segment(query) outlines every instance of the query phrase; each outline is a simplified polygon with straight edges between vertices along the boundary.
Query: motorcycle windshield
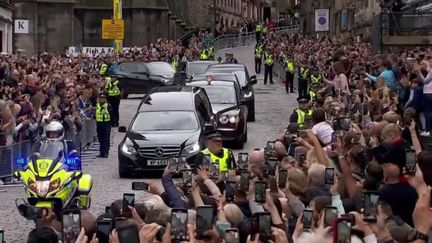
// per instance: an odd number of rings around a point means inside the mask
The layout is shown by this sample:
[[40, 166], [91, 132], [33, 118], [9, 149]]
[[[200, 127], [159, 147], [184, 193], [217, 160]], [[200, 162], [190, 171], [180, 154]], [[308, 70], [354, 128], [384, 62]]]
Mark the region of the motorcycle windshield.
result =
[[50, 159], [55, 160], [55, 159], [63, 157], [64, 146], [62, 142], [44, 142], [46, 143], [42, 143], [39, 149], [39, 154], [38, 158], [41, 159]]

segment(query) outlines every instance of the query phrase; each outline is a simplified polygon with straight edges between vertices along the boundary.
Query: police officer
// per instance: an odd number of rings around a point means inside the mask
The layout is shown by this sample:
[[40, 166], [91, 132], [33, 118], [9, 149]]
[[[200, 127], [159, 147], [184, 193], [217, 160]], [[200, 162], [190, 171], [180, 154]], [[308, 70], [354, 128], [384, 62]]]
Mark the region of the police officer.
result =
[[318, 69], [317, 67], [313, 67], [312, 70], [310, 77], [310, 83], [311, 85], [315, 84], [320, 85], [323, 83], [321, 74], [320, 74]]
[[285, 85], [286, 93], [293, 93], [293, 85], [295, 68], [295, 64], [293, 60], [290, 56], [288, 56], [285, 61], [286, 71], [286, 81]]
[[194, 169], [196, 170], [199, 166], [203, 164], [204, 156], [210, 156], [212, 163], [218, 163], [219, 172], [226, 172], [234, 170], [237, 167], [235, 159], [231, 150], [226, 148], [223, 148], [222, 143], [222, 139], [221, 134], [216, 131], [210, 131], [206, 137], [206, 148], [191, 158], [193, 159]]
[[113, 127], [118, 127], [119, 125], [119, 108], [121, 97], [121, 93], [119, 85], [119, 80], [115, 79], [117, 78], [106, 77], [105, 80], [105, 89], [108, 95], [107, 99], [111, 107], [110, 115], [112, 128]]
[[261, 42], [257, 42], [256, 47], [255, 45], [255, 50], [254, 54], [255, 58], [255, 71], [258, 75], [259, 74], [261, 70], [262, 60], [263, 52], [264, 52], [263, 48], [264, 48], [262, 43]]
[[99, 75], [101, 76], [105, 76], [108, 70], [108, 64], [107, 64], [104, 62], [103, 62], [100, 67], [99, 71]]
[[99, 97], [98, 101], [96, 105], [96, 110], [95, 114], [96, 114], [97, 135], [100, 146], [100, 153], [97, 157], [107, 158], [109, 153], [110, 143], [111, 124], [110, 119], [110, 106], [107, 101], [105, 93], [101, 93]]
[[301, 64], [298, 71], [299, 71], [298, 85], [299, 97], [306, 97], [308, 89], [308, 83], [310, 79], [310, 71], [308, 66], [306, 60], [302, 60]]
[[301, 97], [301, 96], [297, 98], [298, 104], [298, 108], [294, 110], [290, 117], [290, 123], [297, 123], [297, 124], [300, 129], [303, 129], [310, 119], [311, 121], [312, 111], [309, 107], [309, 100], [305, 97]]
[[262, 29], [263, 27], [261, 23], [259, 21], [256, 25], [255, 29], [256, 37], [256, 41], [257, 43], [260, 42]]
[[203, 49], [200, 55], [200, 60], [209, 60], [209, 52], [207, 48], [206, 48], [204, 49]]
[[267, 83], [267, 79], [269, 78], [270, 84], [274, 84], [272, 75], [273, 74], [272, 69], [273, 71], [273, 66], [274, 62], [273, 55], [270, 50], [268, 48], [264, 54], [265, 67], [264, 74], [264, 85], [268, 84]]
[[211, 46], [208, 48], [209, 52], [209, 58], [210, 60], [214, 60], [215, 56], [215, 53], [214, 46]]
[[177, 53], [176, 55], [174, 55], [171, 59], [170, 65], [176, 72], [179, 65], [179, 57]]

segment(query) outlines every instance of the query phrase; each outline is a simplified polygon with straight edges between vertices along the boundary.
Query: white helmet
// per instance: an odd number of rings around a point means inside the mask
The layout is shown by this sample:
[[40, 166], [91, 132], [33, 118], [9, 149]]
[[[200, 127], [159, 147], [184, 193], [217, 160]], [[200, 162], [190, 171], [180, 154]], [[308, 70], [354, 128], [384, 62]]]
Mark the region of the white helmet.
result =
[[64, 128], [60, 122], [54, 121], [48, 124], [45, 129], [45, 137], [49, 140], [55, 142], [62, 141], [64, 136]]

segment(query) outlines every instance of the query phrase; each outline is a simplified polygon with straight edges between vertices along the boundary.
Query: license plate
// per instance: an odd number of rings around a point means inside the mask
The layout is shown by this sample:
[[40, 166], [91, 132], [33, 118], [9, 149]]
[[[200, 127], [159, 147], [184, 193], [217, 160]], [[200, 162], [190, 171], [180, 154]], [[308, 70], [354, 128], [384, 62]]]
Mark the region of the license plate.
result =
[[150, 166], [161, 166], [168, 165], [169, 161], [170, 160], [164, 159], [166, 160], [147, 160], [147, 165]]

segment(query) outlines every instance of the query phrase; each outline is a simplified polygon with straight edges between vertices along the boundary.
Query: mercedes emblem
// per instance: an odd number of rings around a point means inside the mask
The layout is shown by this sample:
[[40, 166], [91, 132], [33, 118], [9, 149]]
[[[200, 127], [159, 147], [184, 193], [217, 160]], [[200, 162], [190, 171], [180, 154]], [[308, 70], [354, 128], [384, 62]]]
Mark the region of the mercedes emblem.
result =
[[164, 151], [163, 148], [159, 147], [155, 149], [155, 153], [157, 157], [162, 157], [164, 155]]

